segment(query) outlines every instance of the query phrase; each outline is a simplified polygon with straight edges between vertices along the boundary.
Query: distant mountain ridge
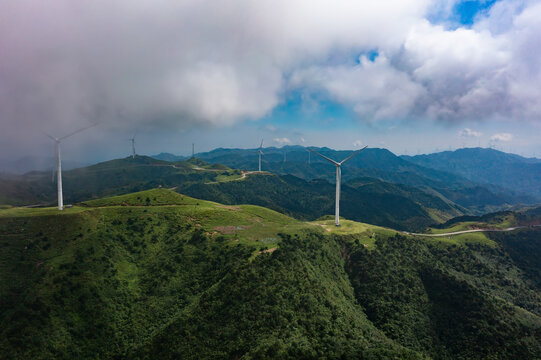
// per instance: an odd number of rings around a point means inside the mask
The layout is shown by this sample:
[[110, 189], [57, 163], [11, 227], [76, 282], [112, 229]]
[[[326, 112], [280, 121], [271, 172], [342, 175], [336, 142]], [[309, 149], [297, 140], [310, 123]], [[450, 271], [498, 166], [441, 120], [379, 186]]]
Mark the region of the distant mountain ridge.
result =
[[505, 153], [494, 149], [478, 148], [465, 148], [454, 151], [448, 151], [426, 155], [408, 156], [401, 156], [401, 158], [412, 163], [437, 170], [446, 171], [479, 183], [496, 185], [508, 189], [538, 197], [541, 197], [541, 159], [525, 158], [518, 155]]
[[[395, 155], [387, 149], [375, 148], [367, 148], [343, 166], [342, 171], [343, 182], [362, 177], [376, 178], [383, 181], [415, 187], [448, 199], [479, 214], [504, 209], [507, 205], [520, 204], [533, 204], [539, 201], [541, 194], [521, 191], [520, 189], [504, 188], [499, 183], [478, 181], [475, 177], [468, 178], [458, 173], [453, 172], [443, 166], [436, 168], [408, 160], [408, 157], [400, 157]], [[334, 183], [335, 175], [327, 161], [308, 151], [306, 147], [296, 146], [273, 147], [263, 148], [262, 169], [273, 173], [283, 175], [290, 174], [308, 180], [322, 178]], [[219, 163], [233, 168], [249, 170], [258, 168], [258, 158], [256, 149], [229, 149], [219, 148], [209, 152], [199, 153], [195, 156], [210, 163]], [[350, 155], [352, 151], [338, 151], [324, 147], [314, 149], [324, 155], [339, 161]], [[516, 157], [521, 158], [517, 155], [510, 155], [511, 158]], [[537, 159], [529, 159], [530, 164]], [[166, 158], [162, 155], [158, 158]]]

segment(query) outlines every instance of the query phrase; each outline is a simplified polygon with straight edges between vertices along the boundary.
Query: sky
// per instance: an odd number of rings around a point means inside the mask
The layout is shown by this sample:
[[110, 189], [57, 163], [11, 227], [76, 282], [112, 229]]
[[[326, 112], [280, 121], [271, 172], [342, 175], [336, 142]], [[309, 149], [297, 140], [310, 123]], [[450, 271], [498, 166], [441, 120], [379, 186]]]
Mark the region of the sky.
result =
[[62, 141], [63, 158], [80, 161], [95, 161], [127, 156], [132, 149], [128, 139], [135, 134], [138, 154], [170, 153], [187, 155], [195, 142], [196, 153], [218, 147], [257, 148], [262, 138], [265, 146], [299, 145], [351, 149], [363, 146], [387, 148], [397, 154], [416, 154], [475, 146], [490, 147], [527, 156], [541, 156], [541, 1], [518, 0], [480, 1], [446, 0], [383, 0], [379, 1], [327, 0], [174, 0], [50, 0], [7, 0], [0, 3], [0, 158], [53, 155], [53, 143], [43, 132], [59, 137], [94, 123], [98, 125]]

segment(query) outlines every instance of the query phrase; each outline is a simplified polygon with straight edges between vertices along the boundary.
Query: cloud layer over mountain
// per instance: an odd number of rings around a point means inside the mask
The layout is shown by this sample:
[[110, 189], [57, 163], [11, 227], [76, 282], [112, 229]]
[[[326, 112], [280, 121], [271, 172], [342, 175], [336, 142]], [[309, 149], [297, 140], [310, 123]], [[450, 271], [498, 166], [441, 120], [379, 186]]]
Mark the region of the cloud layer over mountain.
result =
[[[537, 1], [503, 0], [494, 4], [488, 12], [479, 14], [471, 28], [446, 22], [445, 14], [456, 4], [452, 1], [394, 0], [371, 2], [344, 0], [299, 0], [153, 1], [57, 0], [48, 2], [25, 0], [0, 3], [0, 116], [4, 133], [16, 138], [30, 128], [76, 127], [97, 119], [121, 127], [143, 124], [179, 129], [201, 126], [226, 126], [248, 119], [258, 119], [269, 113], [294, 90], [309, 98], [330, 100], [350, 108], [361, 120], [370, 122], [382, 119], [458, 121], [500, 118], [515, 120], [538, 119], [541, 114], [541, 72], [538, 60], [541, 56], [541, 4]], [[435, 13], [442, 21], [433, 21]]]

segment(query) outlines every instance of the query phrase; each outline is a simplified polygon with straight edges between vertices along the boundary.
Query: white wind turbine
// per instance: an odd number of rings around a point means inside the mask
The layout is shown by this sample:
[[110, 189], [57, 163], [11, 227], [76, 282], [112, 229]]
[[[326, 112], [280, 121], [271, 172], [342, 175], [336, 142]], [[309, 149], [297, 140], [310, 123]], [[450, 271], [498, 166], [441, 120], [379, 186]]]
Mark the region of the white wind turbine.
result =
[[61, 162], [61, 158], [60, 145], [61, 141], [78, 133], [94, 126], [98, 124], [94, 122], [94, 124], [77, 130], [69, 134], [59, 138], [54, 137], [46, 133], [44, 134], [52, 139], [55, 143], [55, 154], [57, 169], [57, 181], [58, 203], [58, 209], [62, 211], [64, 207], [63, 203], [62, 180]]
[[314, 150], [309, 148], [308, 150], [323, 158], [328, 161], [332, 163], [336, 166], [336, 189], [335, 212], [335, 225], [340, 227], [339, 218], [339, 207], [340, 197], [341, 175], [341, 165], [356, 155], [368, 146], [363, 147], [363, 148], [356, 151], [352, 154], [340, 162], [337, 162], [319, 153]]
[[263, 138], [260, 145], [260, 146], [258, 150], [259, 158], [259, 172], [261, 172], [261, 155], [264, 154], [262, 150], [263, 140]]
[[133, 137], [127, 140], [131, 141], [132, 147], [132, 158], [135, 158], [136, 154], [135, 147], [135, 139], [136, 133], [133, 134], [135, 135], [131, 136]]

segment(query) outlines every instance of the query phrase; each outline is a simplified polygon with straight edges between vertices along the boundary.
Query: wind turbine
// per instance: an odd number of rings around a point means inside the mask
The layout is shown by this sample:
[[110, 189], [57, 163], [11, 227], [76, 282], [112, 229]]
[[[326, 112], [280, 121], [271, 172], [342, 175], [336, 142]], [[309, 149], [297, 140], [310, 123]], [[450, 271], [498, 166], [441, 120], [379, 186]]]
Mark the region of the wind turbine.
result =
[[312, 149], [308, 148], [308, 150], [323, 158], [328, 161], [332, 163], [336, 166], [336, 189], [335, 212], [335, 225], [340, 227], [339, 218], [339, 207], [340, 197], [341, 175], [341, 165], [349, 160], [367, 147], [366, 146], [356, 151], [352, 154], [340, 162], [337, 162], [319, 153]]
[[77, 130], [62, 137], [58, 138], [52, 136], [46, 133], [43, 133], [50, 138], [55, 142], [55, 154], [57, 169], [57, 182], [58, 204], [58, 209], [62, 211], [64, 207], [63, 204], [62, 179], [61, 162], [61, 158], [60, 145], [61, 141], [78, 133], [92, 127], [97, 125], [97, 122], [91, 125]]
[[133, 137], [127, 140], [131, 141], [132, 145], [132, 158], [135, 158], [136, 153], [135, 150], [135, 137], [136, 133], [133, 134], [135, 135], [131, 136]]
[[259, 158], [259, 172], [261, 172], [261, 155], [263, 154], [262, 147], [263, 143], [263, 139], [262, 138], [261, 144], [258, 150]]

